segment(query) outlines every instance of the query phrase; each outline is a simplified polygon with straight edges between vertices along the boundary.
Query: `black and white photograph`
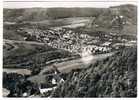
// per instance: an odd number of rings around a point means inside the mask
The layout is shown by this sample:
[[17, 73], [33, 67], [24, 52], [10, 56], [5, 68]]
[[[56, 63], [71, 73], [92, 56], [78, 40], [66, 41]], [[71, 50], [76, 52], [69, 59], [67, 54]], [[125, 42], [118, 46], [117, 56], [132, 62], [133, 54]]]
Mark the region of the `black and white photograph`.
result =
[[97, 1], [65, 1], [53, 2], [47, 1], [19, 1], [4, 1], [3, 2], [3, 53], [2, 79], [2, 94], [3, 98], [74, 98], [137, 98], [137, 1], [128, 0], [128, 2], [124, 1], [106, 0], [97, 2]]

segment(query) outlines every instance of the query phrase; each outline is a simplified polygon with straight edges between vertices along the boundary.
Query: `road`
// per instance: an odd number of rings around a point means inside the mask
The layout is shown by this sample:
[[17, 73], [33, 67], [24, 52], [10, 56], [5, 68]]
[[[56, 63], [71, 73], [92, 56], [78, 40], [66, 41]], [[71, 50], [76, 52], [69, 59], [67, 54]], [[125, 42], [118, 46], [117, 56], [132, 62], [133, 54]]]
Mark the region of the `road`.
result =
[[[43, 45], [41, 46], [46, 45], [47, 45], [51, 47], [52, 47], [54, 46], [49, 45], [45, 43], [38, 42], [32, 41], [21, 41], [15, 40], [3, 39], [3, 44], [5, 45], [7, 43], [11, 44], [11, 45], [15, 47], [12, 49], [13, 52], [15, 49], [18, 49], [18, 46], [14, 43], [22, 44], [35, 45], [41, 45], [39, 46]], [[66, 51], [71, 52], [69, 50], [62, 48], [58, 48], [59, 50], [64, 49]], [[4, 52], [4, 56], [5, 54], [7, 52]], [[54, 48], [55, 48], [56, 47], [54, 47]], [[6, 51], [6, 50], [5, 49], [5, 51]], [[10, 50], [10, 51], [11, 51], [11, 50]]]
[[[79, 58], [75, 60], [66, 61], [66, 62], [57, 63], [56, 66], [58, 69], [59, 70], [62, 72], [68, 72], [72, 70], [73, 69], [79, 68], [83, 68], [86, 67], [92, 63], [97, 62], [95, 61], [101, 60], [113, 55], [114, 53], [115, 55], [115, 52], [111, 52], [111, 53], [102, 54], [96, 55], [90, 55], [80, 58]], [[43, 69], [40, 73], [41, 74], [48, 70], [50, 70], [48, 69], [53, 67], [51, 66], [47, 66], [47, 67]]]
[[3, 72], [11, 73], [15, 73], [25, 75], [30, 75], [31, 73], [31, 71], [27, 69], [15, 68], [3, 68]]
[[[57, 69], [63, 73], [67, 73], [74, 69], [81, 68], [85, 68], [89, 66], [90, 64], [94, 63], [99, 60], [101, 60], [113, 55], [115, 52], [113, 52], [109, 53], [96, 55], [89, 54], [91, 55], [84, 56], [80, 58], [72, 60], [62, 62], [58, 63], [56, 63], [56, 67], [59, 68]], [[52, 65], [48, 65], [50, 66], [47, 66], [43, 69], [41, 71], [38, 75], [30, 77], [29, 80], [37, 82], [44, 82], [45, 80], [45, 75], [43, 75], [43, 73], [51, 69], [52, 67]], [[14, 43], [20, 43], [33, 44], [42, 45], [46, 45], [43, 43], [36, 42], [24, 41], [8, 40], [4, 39], [5, 44], [6, 43], [10, 43], [14, 45]], [[15, 71], [20, 72], [22, 71], [18, 71], [17, 70]], [[3, 69], [6, 70], [8, 69]]]
[[41, 45], [45, 45], [45, 43], [43, 43], [32, 41], [21, 41], [15, 40], [3, 39], [4, 43], [19, 43], [32, 44]]
[[[68, 61], [55, 64], [59, 71], [63, 73], [67, 73], [74, 69], [81, 68], [87, 68], [90, 64], [94, 63], [99, 60], [102, 60], [115, 54], [115, 52], [113, 52], [109, 53], [96, 55], [93, 56], [93, 55], [88, 56], [74, 60], [72, 60]], [[45, 80], [46, 75], [43, 74], [44, 72], [49, 71], [52, 67], [52, 65], [48, 66], [47, 66], [43, 69], [41, 71], [38, 75], [33, 76], [27, 79], [30, 80], [33, 82], [38, 83], [45, 83], [46, 81], [45, 82], [46, 78]]]
[[[32, 47], [29, 47], [34, 45], [39, 46], [46, 46], [46, 44], [45, 43], [41, 43], [33, 41], [21, 41], [15, 40], [3, 39], [3, 45], [5, 46], [3, 54], [4, 57], [8, 57], [9, 55], [10, 54], [16, 50], [19, 49], [20, 51], [21, 47], [17, 44], [22, 44], [20, 45], [24, 44], [25, 46], [25, 48], [29, 49]], [[14, 48], [9, 49], [11, 50], [7, 49], [8, 45], [10, 45]]]

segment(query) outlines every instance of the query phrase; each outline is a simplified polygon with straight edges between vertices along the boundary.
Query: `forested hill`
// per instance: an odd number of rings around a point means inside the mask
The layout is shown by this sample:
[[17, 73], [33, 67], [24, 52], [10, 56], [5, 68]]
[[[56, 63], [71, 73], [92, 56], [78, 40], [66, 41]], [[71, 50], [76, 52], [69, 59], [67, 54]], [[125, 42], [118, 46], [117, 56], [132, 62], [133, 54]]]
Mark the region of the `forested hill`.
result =
[[90, 65], [90, 67], [81, 71], [74, 71], [70, 73], [67, 77], [67, 79], [63, 85], [60, 85], [58, 89], [53, 93], [53, 97], [136, 97], [137, 95], [137, 71], [137, 49], [135, 48], [127, 48], [122, 50], [115, 55], [102, 61], [99, 61], [92, 65]]
[[115, 6], [116, 7], [104, 8], [33, 8], [17, 9], [8, 9], [4, 8], [4, 21], [19, 21], [17, 20], [24, 21], [40, 21], [48, 19], [56, 19], [61, 18], [78, 17], [99, 17], [105, 16], [105, 19], [109, 17], [107, 16], [111, 16], [115, 14], [115, 12], [119, 12], [117, 13], [121, 14], [127, 18], [134, 23], [136, 23], [137, 16], [136, 14], [137, 10], [137, 6], [128, 4], [127, 5]]

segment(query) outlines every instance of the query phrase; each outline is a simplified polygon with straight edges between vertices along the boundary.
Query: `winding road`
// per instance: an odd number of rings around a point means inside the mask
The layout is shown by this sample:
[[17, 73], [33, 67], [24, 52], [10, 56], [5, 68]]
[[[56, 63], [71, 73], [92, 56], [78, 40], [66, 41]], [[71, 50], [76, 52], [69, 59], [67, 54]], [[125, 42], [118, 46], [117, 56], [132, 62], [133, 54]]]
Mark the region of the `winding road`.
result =
[[[81, 68], [87, 68], [90, 64], [94, 63], [99, 60], [102, 60], [115, 54], [117, 52], [113, 52], [109, 53], [96, 55], [89, 55], [85, 57], [74, 60], [67, 61], [58, 63], [55, 64], [59, 71], [63, 73], [67, 73], [74, 69]], [[46, 75], [43, 74], [48, 71], [52, 68], [52, 65], [48, 66], [47, 65], [44, 69], [43, 68], [39, 74], [28, 78], [28, 80], [29, 80], [36, 83], [43, 83], [47, 82], [45, 80]]]
[[45, 43], [43, 43], [32, 41], [21, 41], [15, 40], [3, 39], [4, 43], [19, 43], [32, 44], [41, 45], [45, 45]]
[[[73, 69], [80, 68], [84, 68], [91, 64], [92, 63], [96, 62], [96, 61], [104, 59], [115, 54], [115, 52], [111, 52], [111, 53], [102, 54], [96, 55], [90, 55], [80, 58], [79, 58], [75, 60], [65, 61], [67, 62], [56, 63], [56, 67], [57, 67], [59, 71], [64, 72], [68, 72], [72, 70]], [[48, 69], [53, 67], [51, 66], [47, 66], [47, 67], [43, 69], [40, 73], [41, 74], [48, 70], [50, 70]]]
[[[94, 63], [99, 60], [102, 60], [106, 58], [115, 54], [115, 52], [110, 52], [112, 53], [108, 53], [95, 55], [90, 54], [77, 59], [71, 60], [60, 62], [55, 64], [59, 71], [63, 73], [67, 73], [74, 69], [81, 68], [87, 68], [90, 64]], [[45, 81], [45, 76], [47, 75], [42, 74], [45, 72], [51, 69], [53, 65], [49, 65], [45, 67], [44, 67], [39, 74], [31, 77], [28, 79], [34, 82], [41, 83]], [[4, 39], [4, 43], [9, 43], [14, 45], [15, 46], [14, 43], [21, 43], [30, 44], [45, 45], [45, 43], [34, 42], [30, 41], [32, 42], [28, 41], [24, 41], [8, 40]], [[5, 69], [4, 67], [4, 71], [7, 72], [7, 71], [9, 72], [13, 71], [19, 73], [23, 71], [24, 72], [25, 72], [24, 69]], [[27, 74], [29, 74], [30, 73], [29, 70]], [[26, 74], [27, 73], [24, 73], [22, 74]], [[14, 47], [16, 48], [18, 47], [16, 47]]]

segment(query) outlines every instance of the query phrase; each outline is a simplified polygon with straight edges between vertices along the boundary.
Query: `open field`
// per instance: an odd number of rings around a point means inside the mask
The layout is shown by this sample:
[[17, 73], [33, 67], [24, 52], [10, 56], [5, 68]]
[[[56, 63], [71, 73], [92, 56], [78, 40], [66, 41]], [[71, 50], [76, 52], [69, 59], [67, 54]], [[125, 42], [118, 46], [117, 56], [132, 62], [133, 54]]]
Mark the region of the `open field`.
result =
[[[22, 41], [8, 40], [4, 40], [4, 69], [5, 67], [9, 68], [8, 67], [10, 68], [12, 67], [15, 68], [13, 67], [24, 68], [31, 68], [36, 65], [35, 64], [39, 67], [39, 66], [44, 67], [46, 62], [57, 58], [57, 57], [60, 58], [70, 57], [72, 54], [66, 51], [63, 51], [64, 54], [60, 53], [62, 52], [62, 50], [54, 48], [51, 47], [43, 43], [35, 42]], [[13, 48], [9, 49], [7, 49], [7, 45], [6, 45], [7, 43], [13, 46]]]
[[85, 23], [86, 24], [93, 19], [89, 17], [76, 17], [74, 18], [65, 18], [52, 20], [48, 20], [38, 21], [37, 22], [33, 21], [29, 22], [31, 21], [25, 22], [23, 23], [28, 23], [36, 25], [35, 24], [45, 25], [49, 27], [57, 27], [64, 26], [62, 27], [70, 25], [74, 25], [79, 24], [77, 25], [82, 24], [84, 24], [85, 27]]

